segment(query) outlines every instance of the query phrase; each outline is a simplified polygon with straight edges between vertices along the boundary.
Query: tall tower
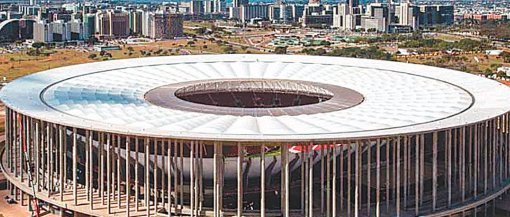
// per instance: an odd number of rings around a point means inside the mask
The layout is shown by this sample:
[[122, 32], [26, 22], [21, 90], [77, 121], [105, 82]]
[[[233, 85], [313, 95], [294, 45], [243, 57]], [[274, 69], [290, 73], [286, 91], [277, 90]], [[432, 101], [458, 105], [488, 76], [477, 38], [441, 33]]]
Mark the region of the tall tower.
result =
[[309, 3], [307, 4], [312, 5], [320, 5], [320, 0], [309, 0]]
[[287, 15], [286, 6], [283, 0], [275, 0], [275, 7], [276, 5], [279, 9], [279, 18], [280, 22], [285, 23], [287, 22]]
[[233, 0], [233, 7], [241, 7], [243, 5], [247, 5], [249, 4], [249, 0]]
[[359, 0], [348, 0], [348, 2], [349, 10], [350, 14], [354, 14], [354, 8], [359, 6]]
[[225, 1], [226, 0], [213, 0], [213, 13], [221, 13], [225, 12], [225, 6], [226, 8]]

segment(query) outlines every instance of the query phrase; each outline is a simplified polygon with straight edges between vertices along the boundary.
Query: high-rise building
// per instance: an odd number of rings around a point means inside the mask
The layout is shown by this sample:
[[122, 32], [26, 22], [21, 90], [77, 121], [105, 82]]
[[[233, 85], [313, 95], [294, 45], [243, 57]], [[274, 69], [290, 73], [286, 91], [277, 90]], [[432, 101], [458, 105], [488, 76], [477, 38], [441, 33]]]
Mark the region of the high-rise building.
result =
[[192, 15], [204, 15], [205, 13], [205, 1], [203, 0], [192, 0], [190, 3], [190, 10]]
[[83, 38], [86, 39], [90, 38], [90, 36], [94, 35], [96, 32], [95, 26], [96, 20], [95, 22], [96, 18], [95, 14], [84, 14], [83, 17]]
[[240, 7], [244, 5], [248, 5], [249, 4], [249, 0], [233, 0], [233, 7]]
[[333, 23], [333, 14], [331, 10], [327, 10], [323, 5], [311, 5], [309, 4], [305, 6], [302, 19], [302, 25], [305, 27], [318, 27], [320, 28], [328, 26], [328, 27], [332, 25]]
[[66, 12], [55, 12], [57, 13], [53, 13], [52, 16], [53, 16], [51, 20], [54, 21], [61, 20], [65, 22], [68, 22], [72, 20], [72, 13]]
[[239, 20], [244, 23], [256, 18], [258, 19], [267, 20], [269, 19], [269, 9], [270, 5], [268, 4], [249, 4], [247, 5], [242, 5], [239, 7], [230, 7], [230, 13], [229, 18], [231, 19], [235, 19]]
[[348, 17], [346, 16], [350, 14], [350, 9], [349, 9], [347, 4], [345, 4], [341, 3], [343, 4], [338, 4], [338, 6], [333, 9], [333, 28], [338, 28], [344, 30], [346, 30], [347, 22]]
[[183, 18], [181, 14], [172, 14], [164, 12], [159, 12], [157, 13], [151, 13], [149, 16], [149, 37], [156, 39], [169, 39], [183, 36]]
[[55, 42], [55, 41], [59, 42], [64, 41], [71, 40], [71, 26], [61, 20], [49, 23], [44, 20], [34, 22], [33, 26], [34, 32], [33, 37], [34, 41], [39, 42]]
[[308, 4], [311, 5], [320, 5], [321, 1], [320, 3], [320, 0], [309, 0]]
[[203, 8], [204, 14], [211, 14], [213, 10], [213, 1], [211, 0], [204, 0], [203, 2], [204, 6], [204, 10]]
[[355, 14], [355, 8], [359, 6], [359, 0], [348, 0], [348, 2], [349, 10], [350, 14]]
[[110, 10], [106, 11], [101, 11], [96, 14], [96, 30], [100, 37], [127, 37], [129, 34], [129, 16], [127, 13]]
[[443, 5], [420, 5], [419, 8], [420, 12], [419, 13], [419, 25], [425, 27], [436, 25], [444, 24], [449, 25], [447, 24], [452, 24], [454, 21], [454, 8], [453, 6]]
[[142, 10], [137, 10], [129, 12], [129, 25], [130, 33], [133, 34], [137, 35], [141, 35], [143, 31], [142, 32], [143, 26], [143, 17], [144, 11]]
[[168, 27], [167, 34], [169, 38], [180, 37], [184, 36], [183, 27], [184, 29], [183, 22], [183, 16], [180, 14], [169, 14]]
[[378, 3], [371, 3], [367, 5], [366, 15], [361, 17], [361, 28], [367, 30], [374, 30], [378, 32], [387, 32], [389, 29], [389, 6], [388, 4]]
[[338, 4], [338, 6], [333, 9], [333, 20], [332, 25], [334, 28], [338, 28], [344, 30], [354, 30], [359, 25], [361, 25], [361, 9], [359, 6], [359, 0], [348, 0], [346, 4], [342, 3], [343, 4]]
[[84, 27], [83, 23], [79, 20], [74, 20], [69, 23], [70, 25], [70, 40], [76, 41], [77, 40], [85, 40], [83, 32], [84, 28]]
[[19, 12], [26, 16], [34, 16], [38, 15], [41, 10], [41, 8], [40, 6], [26, 5], [20, 5], [18, 9]]
[[35, 42], [52, 42], [53, 40], [53, 30], [52, 23], [46, 23], [46, 21], [42, 20], [40, 21], [38, 21], [33, 24], [34, 25], [33, 30], [34, 28], [33, 38]]
[[399, 25], [408, 26], [412, 27], [412, 29], [416, 29], [418, 25], [419, 9], [418, 7], [413, 5], [410, 3], [401, 3], [400, 5], [396, 7], [396, 16], [398, 19], [398, 23]]
[[31, 2], [31, 0], [0, 0], [0, 4], [15, 4], [24, 5], [28, 5], [32, 3], [32, 5], [35, 5], [35, 2]]
[[70, 23], [65, 22], [62, 20], [59, 20], [52, 22], [53, 36], [53, 41], [59, 42], [63, 42], [72, 40], [71, 37], [71, 27]]
[[282, 23], [293, 22], [293, 16], [292, 9], [291, 5], [282, 4], [278, 5], [274, 4], [276, 5], [270, 5], [269, 8], [269, 12], [268, 17], [269, 15], [269, 20], [275, 23]]
[[147, 36], [149, 35], [149, 25], [150, 21], [149, 23], [150, 13], [147, 11], [143, 11], [142, 16], [142, 35]]
[[212, 1], [213, 5], [213, 13], [222, 13], [226, 12], [226, 4], [225, 0], [214, 0]]
[[290, 6], [292, 21], [294, 22], [298, 22], [301, 17], [303, 16], [304, 10], [304, 5], [301, 5], [294, 4], [290, 5]]

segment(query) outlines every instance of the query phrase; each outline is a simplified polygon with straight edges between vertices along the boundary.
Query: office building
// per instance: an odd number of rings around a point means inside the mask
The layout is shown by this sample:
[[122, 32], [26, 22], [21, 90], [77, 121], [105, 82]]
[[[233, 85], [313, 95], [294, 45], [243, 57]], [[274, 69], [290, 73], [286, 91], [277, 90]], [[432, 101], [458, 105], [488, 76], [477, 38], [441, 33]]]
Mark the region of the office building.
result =
[[127, 37], [129, 34], [129, 17], [128, 13], [110, 10], [105, 11], [101, 11], [96, 14], [96, 29], [98, 36], [108, 38]]
[[164, 12], [158, 12], [156, 13], [151, 13], [149, 16], [149, 37], [155, 39], [170, 39], [183, 36], [183, 18], [181, 14], [172, 14]]

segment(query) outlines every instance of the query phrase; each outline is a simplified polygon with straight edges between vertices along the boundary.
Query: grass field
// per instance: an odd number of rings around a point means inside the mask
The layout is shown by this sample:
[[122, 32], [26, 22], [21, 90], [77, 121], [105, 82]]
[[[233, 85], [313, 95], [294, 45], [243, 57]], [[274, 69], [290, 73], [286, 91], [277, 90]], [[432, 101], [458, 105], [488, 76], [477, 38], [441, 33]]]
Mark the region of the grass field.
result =
[[[198, 54], [209, 54], [230, 52], [233, 53], [260, 53], [259, 51], [248, 48], [244, 49], [238, 46], [233, 46], [229, 49], [229, 45], [223, 44], [219, 44], [214, 41], [199, 39], [194, 40], [182, 39], [177, 40], [161, 41], [138, 45], [122, 45], [122, 50], [114, 51], [107, 51], [111, 54], [111, 58], [99, 56], [99, 52], [73, 49], [59, 49], [43, 50], [43, 52], [52, 53], [48, 56], [31, 56], [26, 51], [12, 54], [0, 54], [0, 78], [6, 77], [8, 81], [25, 75], [58, 67], [83, 63], [101, 61], [105, 61], [113, 59], [118, 59], [133, 58], [155, 56], [181, 55]], [[92, 54], [97, 54], [96, 58], [88, 58]]]
[[503, 59], [499, 57], [493, 56], [489, 56], [482, 53], [478, 53], [476, 54], [464, 54], [456, 56], [449, 55], [427, 56], [400, 57], [397, 61], [419, 64], [423, 64], [430, 65], [464, 71], [471, 73], [487, 73], [488, 71], [495, 72], [497, 67], [504, 66], [510, 66], [510, 63], [504, 63]]

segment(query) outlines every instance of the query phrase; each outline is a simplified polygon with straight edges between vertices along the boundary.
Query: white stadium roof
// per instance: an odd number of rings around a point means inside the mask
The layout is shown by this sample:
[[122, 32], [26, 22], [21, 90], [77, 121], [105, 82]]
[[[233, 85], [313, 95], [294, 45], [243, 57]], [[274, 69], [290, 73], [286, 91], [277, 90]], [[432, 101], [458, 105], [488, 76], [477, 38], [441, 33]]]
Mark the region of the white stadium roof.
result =
[[[510, 110], [510, 88], [497, 82], [462, 72], [426, 66], [384, 61], [332, 57], [270, 55], [202, 55], [192, 56], [158, 57], [109, 61], [62, 67], [23, 77], [10, 83], [1, 90], [0, 97], [9, 108], [32, 117], [68, 126], [133, 135], [203, 140], [242, 141], [322, 141], [423, 132], [458, 126], [485, 120], [505, 113]], [[300, 106], [294, 108], [305, 112], [297, 114], [281, 114], [275, 115], [253, 112], [248, 115], [230, 115], [158, 106], [146, 101], [145, 96], [149, 91], [163, 86], [226, 80], [285, 80], [316, 83], [353, 90], [363, 96], [362, 102], [343, 109], [316, 110], [312, 107]]]

